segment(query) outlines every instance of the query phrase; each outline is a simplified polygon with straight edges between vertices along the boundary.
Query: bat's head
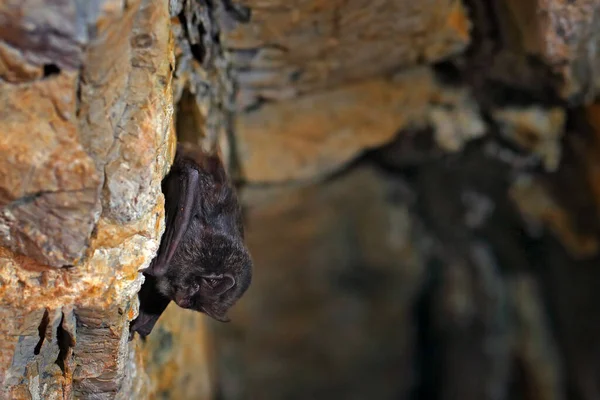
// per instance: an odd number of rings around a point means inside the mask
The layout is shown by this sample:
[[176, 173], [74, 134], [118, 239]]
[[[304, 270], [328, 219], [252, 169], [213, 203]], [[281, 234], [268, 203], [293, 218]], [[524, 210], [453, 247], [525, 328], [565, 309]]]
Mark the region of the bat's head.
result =
[[202, 312], [219, 321], [228, 322], [227, 312], [249, 287], [252, 276], [252, 263], [248, 252], [240, 238], [217, 233], [207, 233], [194, 240], [184, 241], [174, 256], [169, 268], [164, 276], [158, 278], [158, 287], [163, 294], [172, 299], [181, 307]]

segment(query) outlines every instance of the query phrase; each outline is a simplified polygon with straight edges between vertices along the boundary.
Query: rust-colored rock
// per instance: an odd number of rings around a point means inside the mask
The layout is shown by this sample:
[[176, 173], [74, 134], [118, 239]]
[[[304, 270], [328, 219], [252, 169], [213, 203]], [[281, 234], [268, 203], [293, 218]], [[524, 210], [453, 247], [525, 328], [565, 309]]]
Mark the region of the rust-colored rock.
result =
[[207, 317], [197, 312], [180, 309], [172, 302], [159, 320], [152, 333], [140, 347], [141, 354], [148, 379], [147, 390], [156, 398], [208, 400], [213, 398], [214, 362], [212, 343], [207, 327]]
[[600, 22], [600, 4], [594, 0], [541, 0], [531, 1], [509, 0], [493, 0], [495, 11], [501, 22], [503, 44], [515, 50], [542, 58], [555, 73], [561, 77], [561, 81], [558, 85], [560, 96], [575, 103], [591, 103], [598, 92], [600, 82], [596, 72], [600, 66], [600, 57], [597, 52], [600, 41], [600, 31], [596, 28]]
[[511, 189], [510, 193], [512, 198], [517, 204], [524, 217], [529, 223], [536, 224], [542, 223], [547, 226], [560, 238], [562, 243], [571, 253], [574, 257], [588, 257], [597, 253], [599, 249], [598, 238], [591, 236], [587, 236], [578, 232], [567, 211], [563, 209], [541, 185], [530, 177], [523, 177], [517, 180]]
[[461, 150], [467, 142], [481, 137], [485, 134], [486, 128], [478, 107], [467, 88], [463, 87], [458, 88], [446, 87], [441, 90], [437, 91], [431, 99], [427, 112], [427, 119], [428, 125], [432, 127], [435, 140], [438, 146], [445, 151], [454, 152]]
[[63, 70], [74, 72], [83, 64], [83, 47], [88, 40], [88, 18], [98, 18], [102, 2], [106, 6], [117, 1], [92, 0], [85, 9], [75, 1], [69, 0], [54, 1], [52, 7], [48, 7], [46, 2], [41, 0], [5, 0], [0, 5], [0, 77], [11, 83], [18, 83], [53, 75]]
[[164, 6], [151, 6], [145, 3], [134, 3], [126, 9], [116, 25], [106, 31], [105, 39], [91, 44], [87, 54], [87, 63], [82, 73], [80, 120], [79, 130], [85, 133], [81, 141], [105, 177], [102, 199], [104, 217], [124, 223], [137, 220], [150, 211], [160, 193], [160, 179], [165, 174], [174, 150], [174, 138], [171, 134], [172, 126], [173, 103], [171, 83], [171, 69], [174, 63], [173, 46], [168, 20], [169, 16]]
[[[39, 255], [15, 246], [0, 249], [0, 319], [11, 321], [0, 332], [0, 397], [15, 399], [42, 398], [90, 398], [117, 399], [146, 398], [144, 361], [135, 355], [135, 343], [128, 342], [129, 323], [137, 314], [137, 293], [142, 282], [139, 270], [145, 268], [155, 255], [163, 228], [163, 199], [160, 193], [160, 183], [170, 164], [174, 149], [171, 76], [174, 62], [167, 1], [143, 1], [128, 2], [110, 1], [89, 4], [75, 24], [94, 25], [82, 56], [82, 74], [61, 69], [43, 79], [17, 84], [4, 82], [0, 97], [4, 105], [0, 114], [5, 133], [0, 139], [0, 178], [2, 214], [0, 232], [18, 244], [14, 228], [23, 224], [43, 244], [41, 230], [53, 241], [39, 248]], [[45, 18], [56, 24], [52, 12], [70, 16], [65, 10], [37, 6], [23, 9], [23, 24], [28, 14], [36, 11], [35, 18]], [[65, 264], [59, 257], [69, 258], [72, 268], [50, 268], [50, 256]], [[56, 252], [61, 243], [76, 256]], [[69, 10], [74, 9], [76, 2], [59, 3]]]
[[[449, 0], [428, 0], [424, 1], [396, 0], [380, 1], [375, 4], [358, 0], [265, 1], [257, 0], [242, 0], [240, 4], [250, 9], [250, 21], [237, 24], [234, 29], [225, 32], [222, 39], [232, 63], [238, 82], [241, 97], [279, 100], [305, 93], [369, 78], [425, 62], [437, 61], [463, 50], [469, 42], [469, 23], [461, 1]], [[252, 100], [247, 99], [242, 103], [251, 104]]]
[[77, 76], [70, 72], [38, 81], [19, 85], [0, 83], [0, 121], [3, 131], [0, 141], [0, 244], [56, 267], [75, 264], [83, 255], [100, 210], [99, 198], [100, 180], [93, 162], [79, 142], [78, 136], [75, 103]]
[[412, 124], [424, 124], [426, 108], [436, 87], [432, 73], [427, 69], [417, 69], [400, 75], [394, 79], [375, 79], [320, 93], [310, 94], [299, 98], [268, 104], [256, 111], [239, 115], [236, 124], [238, 154], [242, 176], [251, 182], [279, 182], [312, 178], [332, 172], [350, 161], [366, 149], [381, 145], [391, 140], [399, 130]]
[[557, 107], [546, 109], [539, 107], [533, 107], [524, 109], [520, 108], [508, 108], [494, 110], [493, 117], [499, 125], [502, 133], [508, 138], [524, 149], [531, 153], [536, 154], [541, 160], [546, 170], [550, 171], [554, 171], [558, 168], [561, 157], [561, 148], [560, 141], [564, 132], [566, 118], [564, 109]]
[[594, 0], [579, 0], [575, 1], [561, 0], [540, 0], [537, 14], [540, 19], [541, 36], [543, 40], [543, 55], [545, 59], [564, 79], [562, 94], [565, 98], [591, 102], [598, 92], [600, 80], [597, 74], [600, 63], [599, 47], [600, 43], [600, 32], [597, 28], [600, 23], [600, 4]]
[[78, 82], [77, 70], [83, 61], [83, 46], [87, 37], [84, 29], [88, 21], [75, 18], [76, 4], [70, 1], [60, 1], [53, 7], [41, 12], [31, 11], [43, 7], [43, 1], [4, 1], [0, 7], [0, 75], [4, 80], [0, 85], [0, 122], [3, 132], [0, 142], [0, 244], [54, 267], [75, 264], [83, 255], [100, 210], [98, 197], [101, 181], [93, 162], [80, 144], [77, 123], [76, 95]]

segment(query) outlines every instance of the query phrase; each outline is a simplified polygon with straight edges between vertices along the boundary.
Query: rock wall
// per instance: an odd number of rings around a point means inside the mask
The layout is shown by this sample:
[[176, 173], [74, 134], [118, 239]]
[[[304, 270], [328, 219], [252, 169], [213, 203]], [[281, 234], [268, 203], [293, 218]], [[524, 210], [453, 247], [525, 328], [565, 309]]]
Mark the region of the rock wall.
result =
[[170, 16], [166, 2], [142, 1], [46, 2], [16, 0], [0, 4], [0, 78], [1, 125], [0, 154], [0, 244], [0, 314], [4, 322], [0, 335], [0, 380], [4, 399], [99, 398], [131, 398], [132, 393], [148, 391], [143, 378], [144, 365], [128, 342], [128, 324], [137, 312], [136, 294], [143, 280], [138, 271], [147, 266], [155, 254], [163, 227], [163, 200], [159, 185], [173, 158], [175, 139], [173, 126], [172, 73], [174, 65], [174, 44], [170, 30]]
[[[0, 330], [0, 398], [183, 399], [461, 399], [594, 400], [600, 398], [600, 325], [596, 317], [596, 280], [600, 234], [598, 174], [600, 113], [596, 103], [600, 6], [594, 0], [390, 0], [372, 1], [350, 0], [92, 0], [6, 0], [0, 6], [0, 315], [6, 323]], [[171, 305], [147, 341], [127, 341], [129, 321], [135, 318], [142, 270], [153, 259], [164, 226], [160, 182], [172, 162], [176, 138], [220, 150], [238, 184], [245, 211], [247, 240], [256, 265], [251, 289], [231, 312], [231, 324], [217, 324]]]

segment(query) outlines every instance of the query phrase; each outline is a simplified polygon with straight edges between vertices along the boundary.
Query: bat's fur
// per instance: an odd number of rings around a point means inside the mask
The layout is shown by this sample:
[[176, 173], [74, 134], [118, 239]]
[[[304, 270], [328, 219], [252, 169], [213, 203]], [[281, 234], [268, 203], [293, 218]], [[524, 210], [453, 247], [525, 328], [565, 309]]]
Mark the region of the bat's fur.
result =
[[220, 321], [228, 321], [226, 314], [228, 310], [244, 293], [250, 285], [252, 274], [252, 264], [250, 256], [243, 242], [243, 230], [240, 207], [234, 190], [218, 156], [207, 154], [195, 146], [179, 144], [172, 168], [163, 181], [162, 188], [165, 196], [166, 226], [157, 255], [145, 272], [146, 280], [140, 292], [140, 310], [138, 318], [131, 324], [131, 334], [136, 331], [143, 337], [147, 336], [171, 299], [181, 307], [203, 312]]

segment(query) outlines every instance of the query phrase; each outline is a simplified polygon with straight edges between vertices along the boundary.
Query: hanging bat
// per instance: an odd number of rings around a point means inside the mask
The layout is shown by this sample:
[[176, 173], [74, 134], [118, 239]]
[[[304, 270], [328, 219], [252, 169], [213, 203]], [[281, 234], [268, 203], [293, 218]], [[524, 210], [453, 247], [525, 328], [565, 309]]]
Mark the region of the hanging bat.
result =
[[252, 274], [252, 264], [250, 256], [244, 244], [241, 211], [235, 192], [217, 155], [210, 155], [190, 144], [178, 144], [175, 159], [170, 171], [162, 183], [162, 190], [165, 197], [166, 227], [156, 256], [144, 273], [146, 279], [139, 294], [140, 305], [139, 316], [130, 325], [130, 340], [135, 331], [143, 337], [148, 335], [172, 299], [180, 307], [202, 312], [219, 321], [228, 322], [227, 311], [244, 293], [250, 285]]

